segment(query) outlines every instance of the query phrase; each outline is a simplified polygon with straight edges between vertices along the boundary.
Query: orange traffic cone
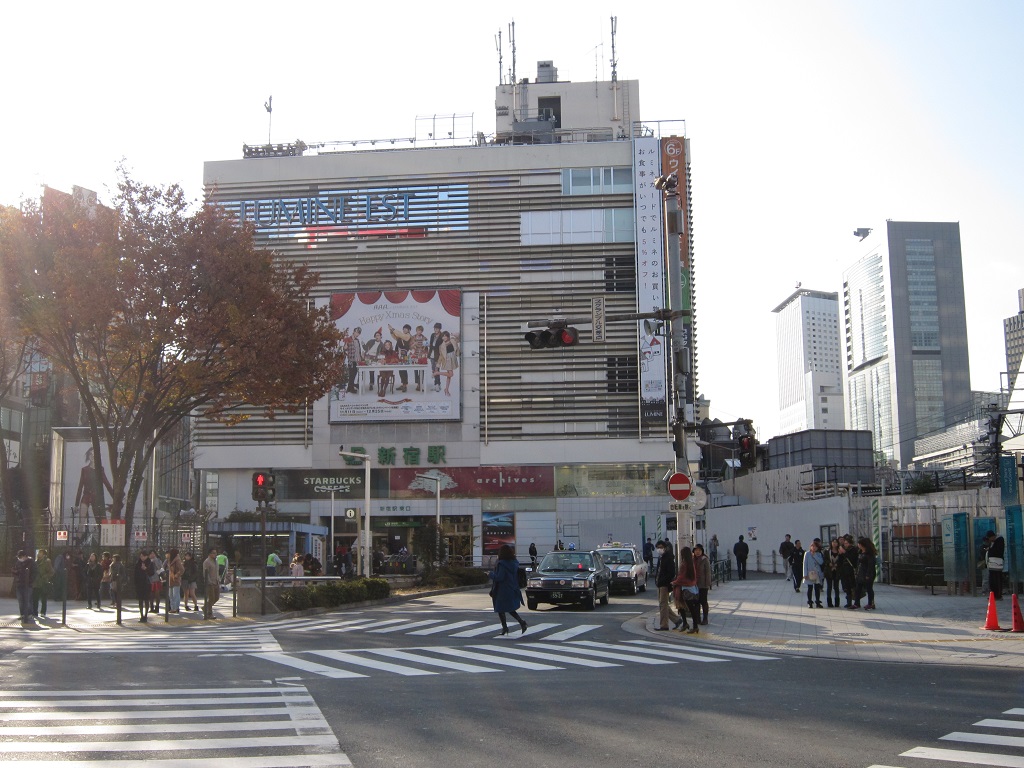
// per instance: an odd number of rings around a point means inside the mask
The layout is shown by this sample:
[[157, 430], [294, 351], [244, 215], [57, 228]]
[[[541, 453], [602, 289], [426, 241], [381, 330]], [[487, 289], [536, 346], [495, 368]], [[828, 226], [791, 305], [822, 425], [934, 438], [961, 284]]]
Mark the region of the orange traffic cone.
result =
[[1017, 594], [1012, 594], [1012, 627], [1011, 632], [1024, 632], [1024, 618], [1022, 616]]
[[1004, 631], [999, 625], [996, 605], [994, 593], [989, 592], [989, 601], [985, 626], [981, 628], [985, 630], [1000, 631]]

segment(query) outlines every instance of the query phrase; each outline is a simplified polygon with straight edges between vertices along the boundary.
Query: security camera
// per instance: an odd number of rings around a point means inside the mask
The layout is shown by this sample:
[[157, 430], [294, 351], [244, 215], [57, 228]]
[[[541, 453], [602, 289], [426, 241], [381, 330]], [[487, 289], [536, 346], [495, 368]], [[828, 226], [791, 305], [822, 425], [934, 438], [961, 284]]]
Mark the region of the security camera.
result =
[[667, 482], [667, 481], [671, 476], [674, 473], [672, 469], [668, 469], [662, 479], [662, 482]]

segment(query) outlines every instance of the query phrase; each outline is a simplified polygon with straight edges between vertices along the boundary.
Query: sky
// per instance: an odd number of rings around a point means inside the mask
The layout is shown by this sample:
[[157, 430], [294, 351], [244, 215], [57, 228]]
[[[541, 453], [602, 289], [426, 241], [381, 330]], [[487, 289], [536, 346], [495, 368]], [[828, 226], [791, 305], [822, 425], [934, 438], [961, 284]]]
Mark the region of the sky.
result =
[[[801, 286], [841, 294], [843, 273], [867, 250], [851, 233], [860, 226], [884, 232], [885, 220], [961, 222], [972, 388], [991, 392], [1006, 384], [1002, 320], [1018, 311], [1017, 290], [1024, 287], [1024, 252], [1020, 222], [1024, 208], [1024, 154], [1021, 150], [1024, 4], [1011, 0], [861, 0], [843, 3], [814, 0], [724, 0], [636, 3], [467, 2], [374, 4], [308, 1], [296, 7], [258, 0], [146, 4], [102, 1], [95, 3], [19, 3], [5, 9], [5, 44], [0, 49], [0, 205], [38, 196], [43, 184], [66, 190], [79, 184], [109, 199], [121, 161], [140, 182], [179, 185], [196, 201], [202, 196], [203, 161], [240, 158], [242, 143], [329, 141], [419, 136], [429, 116], [493, 134], [494, 87], [511, 66], [509, 23], [515, 21], [517, 77], [535, 78], [537, 60], [554, 60], [560, 79], [584, 82], [610, 78], [611, 16], [617, 17], [618, 78], [639, 80], [642, 120], [682, 120], [691, 139], [700, 391], [722, 421], [752, 418], [761, 442], [777, 433], [779, 420], [774, 307]], [[499, 68], [496, 35], [503, 39], [503, 68]], [[272, 116], [263, 106], [273, 96]]]

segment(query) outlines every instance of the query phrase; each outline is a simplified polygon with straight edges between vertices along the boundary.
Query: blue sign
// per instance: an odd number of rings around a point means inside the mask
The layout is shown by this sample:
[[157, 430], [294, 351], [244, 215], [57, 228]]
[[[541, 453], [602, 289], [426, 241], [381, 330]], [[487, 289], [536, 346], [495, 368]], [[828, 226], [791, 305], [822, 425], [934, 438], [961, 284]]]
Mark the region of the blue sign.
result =
[[1004, 569], [1011, 586], [1024, 579], [1024, 520], [1022, 520], [1022, 506], [1018, 504], [1007, 507], [1006, 512], [1005, 558]]
[[1014, 455], [1000, 455], [999, 460], [999, 477], [1001, 496], [1001, 504], [1005, 507], [1021, 503], [1019, 492], [1016, 458]]

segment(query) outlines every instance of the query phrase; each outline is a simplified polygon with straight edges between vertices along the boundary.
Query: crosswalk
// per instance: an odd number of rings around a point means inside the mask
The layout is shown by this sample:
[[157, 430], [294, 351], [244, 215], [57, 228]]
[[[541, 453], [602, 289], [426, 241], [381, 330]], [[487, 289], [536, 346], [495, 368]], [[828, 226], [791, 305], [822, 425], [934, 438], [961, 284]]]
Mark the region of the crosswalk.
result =
[[282, 648], [272, 634], [267, 629], [189, 628], [170, 633], [148, 633], [144, 635], [109, 630], [71, 636], [65, 633], [46, 633], [31, 639], [15, 652], [23, 655], [46, 654], [87, 654], [100, 652], [129, 654], [182, 653], [197, 655], [233, 654], [278, 651]]
[[[367, 615], [355, 618], [339, 617], [314, 617], [284, 621], [266, 626], [274, 632], [299, 633], [307, 635], [325, 633], [333, 634], [364, 633], [374, 636], [402, 634], [414, 637], [423, 637], [443, 635], [455, 638], [469, 638], [500, 635], [502, 625], [493, 619], [461, 620], [450, 620], [442, 618], [424, 619], [414, 615], [407, 618], [384, 618], [380, 616]], [[546, 640], [560, 641], [569, 640], [601, 628], [602, 624], [586, 624], [566, 625], [561, 622], [530, 623], [528, 632], [532, 638], [543, 634]], [[519, 632], [513, 620], [509, 622], [514, 634]]]
[[916, 759], [903, 766], [873, 765], [868, 768], [912, 768], [915, 764], [920, 768], [924, 765], [916, 760], [935, 761], [939, 764], [947, 766], [998, 766], [1002, 768], [1024, 768], [1024, 722], [1024, 708], [1013, 708], [1003, 712], [1004, 717], [983, 719], [973, 724], [972, 728], [980, 730], [955, 731], [940, 737], [938, 741], [972, 746], [972, 748], [949, 748], [945, 746], [918, 746], [901, 753], [900, 757]]
[[186, 688], [89, 691], [71, 690], [0, 690], [0, 762], [16, 762], [19, 768], [39, 768], [56, 765], [85, 768], [128, 764], [128, 759], [157, 768], [199, 768], [215, 761], [237, 768], [317, 767], [321, 768], [348, 767], [352, 765], [309, 692], [302, 685], [225, 688]]
[[580, 667], [588, 668], [617, 667], [633, 664], [652, 666], [686, 663], [709, 663], [733, 661], [770, 661], [777, 657], [750, 653], [684, 646], [645, 640], [629, 640], [621, 643], [575, 640], [554, 642], [548, 639], [529, 642], [518, 639], [513, 642], [406, 648], [374, 648], [335, 650], [317, 650], [287, 653], [278, 651], [253, 653], [249, 656], [306, 673], [311, 676], [338, 679], [364, 678], [379, 673], [408, 677], [427, 676], [448, 673], [492, 673], [512, 670], [529, 671], [549, 671]]

